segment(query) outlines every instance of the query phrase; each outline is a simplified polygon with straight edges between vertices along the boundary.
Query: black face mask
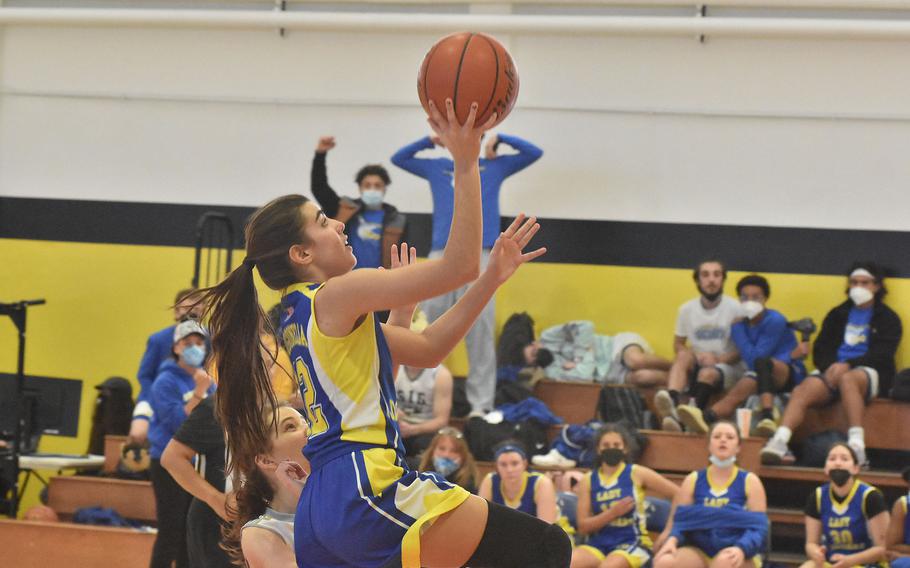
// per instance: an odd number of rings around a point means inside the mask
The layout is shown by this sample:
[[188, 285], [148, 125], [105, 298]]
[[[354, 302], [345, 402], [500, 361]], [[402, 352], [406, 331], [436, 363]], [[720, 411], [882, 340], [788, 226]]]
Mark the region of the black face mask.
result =
[[831, 469], [828, 475], [832, 482], [835, 486], [840, 487], [844, 486], [849, 480], [852, 476], [852, 473], [847, 470], [843, 469]]
[[601, 460], [610, 467], [614, 467], [620, 463], [625, 459], [625, 451], [619, 448], [609, 448], [601, 451], [600, 456]]

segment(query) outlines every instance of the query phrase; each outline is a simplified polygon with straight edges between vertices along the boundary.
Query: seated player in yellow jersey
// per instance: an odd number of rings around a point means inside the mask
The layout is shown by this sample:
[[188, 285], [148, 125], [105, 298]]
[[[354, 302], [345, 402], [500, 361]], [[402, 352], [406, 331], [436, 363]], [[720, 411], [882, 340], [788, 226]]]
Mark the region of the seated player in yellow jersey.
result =
[[645, 508], [645, 490], [671, 500], [675, 498], [679, 488], [673, 483], [649, 468], [629, 463], [637, 453], [635, 440], [628, 430], [619, 424], [605, 424], [594, 436], [593, 443], [597, 453], [593, 470], [579, 482], [577, 520], [579, 533], [590, 535], [587, 544], [579, 546], [573, 551], [570, 568], [640, 568], [648, 563], [652, 556], [652, 542], [646, 527]]
[[[393, 270], [353, 269], [357, 261], [346, 241], [343, 224], [329, 218], [304, 196], [286, 196], [274, 200], [255, 212], [246, 228], [246, 259], [222, 283], [206, 292], [220, 377], [218, 402], [231, 451], [265, 446], [268, 434], [265, 416], [275, 401], [259, 339], [263, 321], [254, 283], [255, 269], [269, 288], [283, 291], [280, 335], [299, 384], [311, 436], [304, 452], [313, 468], [296, 509], [294, 538], [298, 567], [358, 566], [367, 568], [435, 566], [566, 566], [572, 550], [562, 529], [477, 497], [433, 474], [412, 472], [406, 466], [397, 417], [393, 369], [402, 364], [422, 368], [437, 366], [462, 339], [497, 289], [524, 263], [542, 255], [546, 249], [522, 252], [539, 229], [535, 219], [520, 215], [498, 238], [485, 269], [480, 272], [482, 220], [479, 157], [481, 135], [493, 122], [475, 128], [476, 103], [463, 126], [456, 122], [452, 100], [446, 101], [445, 116], [431, 104], [429, 122], [454, 159], [454, 212], [450, 235], [443, 256], [419, 263], [411, 262], [417, 251], [392, 252], [407, 259], [406, 265]], [[406, 329], [417, 302], [443, 294], [469, 283], [471, 287], [453, 307], [419, 334]], [[395, 325], [379, 324], [374, 311], [396, 310]]]
[[479, 496], [492, 502], [529, 514], [549, 523], [555, 523], [558, 513], [555, 489], [552, 481], [542, 473], [528, 472], [527, 450], [517, 440], [507, 440], [494, 447], [494, 456], [496, 471], [487, 475], [482, 482], [478, 491]]

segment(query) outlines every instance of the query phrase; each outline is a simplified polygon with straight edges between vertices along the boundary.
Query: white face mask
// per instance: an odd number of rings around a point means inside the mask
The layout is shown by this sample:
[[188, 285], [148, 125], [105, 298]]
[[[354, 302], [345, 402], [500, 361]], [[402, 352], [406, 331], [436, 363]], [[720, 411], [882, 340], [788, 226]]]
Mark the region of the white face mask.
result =
[[850, 287], [849, 294], [850, 299], [858, 306], [868, 302], [874, 298], [874, 293], [866, 288], [858, 286]]
[[761, 313], [764, 309], [764, 306], [760, 302], [752, 300], [748, 300], [741, 303], [742, 308], [747, 318], [751, 320]]
[[361, 198], [366, 206], [370, 208], [378, 208], [382, 204], [384, 197], [384, 193], [382, 190], [374, 189], [364, 189], [361, 193]]
[[722, 468], [726, 468], [731, 467], [735, 464], [736, 460], [736, 456], [732, 456], [724, 460], [720, 459], [716, 457], [713, 454], [709, 456], [709, 460], [714, 466]]

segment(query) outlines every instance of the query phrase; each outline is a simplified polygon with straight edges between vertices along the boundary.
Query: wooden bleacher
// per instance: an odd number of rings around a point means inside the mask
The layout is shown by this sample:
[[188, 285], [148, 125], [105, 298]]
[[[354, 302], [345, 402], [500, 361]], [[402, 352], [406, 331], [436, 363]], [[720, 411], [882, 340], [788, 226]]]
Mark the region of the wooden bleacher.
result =
[[64, 566], [68, 568], [95, 568], [102, 566], [121, 568], [147, 568], [156, 534], [132, 529], [81, 525], [69, 523], [50, 523], [16, 520], [0, 520], [0, 548], [3, 552], [3, 565], [18, 568], [47, 568], [51, 566]]
[[78, 508], [98, 506], [112, 508], [125, 518], [154, 523], [156, 519], [156, 513], [154, 496], [150, 482], [86, 476], [55, 476], [50, 479], [48, 490], [48, 504], [62, 519], [71, 518]]

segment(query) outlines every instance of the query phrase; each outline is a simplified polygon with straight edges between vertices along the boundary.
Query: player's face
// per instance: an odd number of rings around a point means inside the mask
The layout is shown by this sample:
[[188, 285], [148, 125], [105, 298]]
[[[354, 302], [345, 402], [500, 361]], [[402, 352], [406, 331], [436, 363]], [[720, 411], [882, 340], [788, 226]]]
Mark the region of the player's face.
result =
[[706, 262], [699, 267], [698, 274], [698, 288], [704, 295], [711, 295], [719, 293], [723, 289], [724, 279], [723, 267], [718, 262]]
[[272, 461], [279, 462], [290, 460], [298, 463], [308, 472], [310, 471], [309, 464], [302, 454], [303, 449], [307, 443], [308, 429], [304, 420], [298, 411], [289, 407], [279, 407], [278, 412], [278, 428], [277, 435], [272, 430], [272, 448], [269, 454]]
[[625, 450], [624, 442], [621, 435], [615, 432], [610, 432], [603, 435], [600, 440], [598, 446], [598, 453], [604, 450], [613, 448]]
[[506, 452], [497, 457], [496, 464], [497, 471], [503, 479], [512, 480], [518, 479], [527, 469], [527, 463], [523, 457], [517, 452]]
[[186, 319], [190, 319], [199, 320], [202, 315], [203, 308], [202, 304], [195, 305], [198, 299], [191, 296], [183, 299], [174, 307], [174, 319], [177, 323]]
[[834, 469], [843, 469], [849, 471], [854, 475], [859, 474], [859, 465], [854, 461], [852, 456], [846, 447], [838, 445], [831, 449], [827, 457], [825, 465], [825, 473], [827, 474]]
[[858, 287], [866, 288], [874, 294], [880, 290], [881, 286], [875, 279], [864, 275], [849, 276], [849, 288]]
[[304, 248], [309, 257], [309, 261], [312, 266], [317, 267], [328, 277], [337, 276], [351, 271], [356, 264], [356, 259], [344, 233], [344, 224], [336, 220], [328, 218], [313, 202], [308, 202], [303, 205], [303, 214], [305, 218], [305, 225], [304, 232], [308, 242]]
[[739, 450], [739, 439], [736, 430], [731, 424], [721, 423], [712, 430], [709, 442], [709, 452], [717, 458], [723, 460], [731, 457], [737, 454]]
[[174, 344], [173, 350], [179, 357], [187, 347], [194, 345], [199, 346], [205, 346], [205, 340], [201, 335], [194, 333], [181, 339]]
[[361, 181], [359, 187], [360, 191], [369, 190], [379, 190], [385, 193], [386, 189], [386, 184], [379, 175], [372, 174], [364, 177]]
[[455, 441], [448, 436], [441, 436], [435, 447], [433, 454], [433, 458], [448, 458], [461, 465], [462, 463], [462, 457]]

